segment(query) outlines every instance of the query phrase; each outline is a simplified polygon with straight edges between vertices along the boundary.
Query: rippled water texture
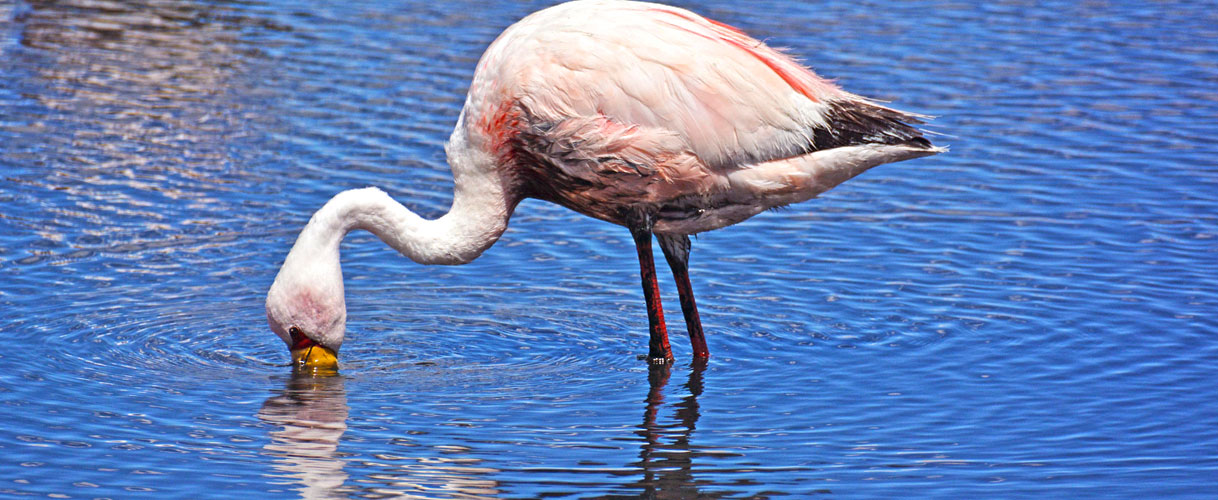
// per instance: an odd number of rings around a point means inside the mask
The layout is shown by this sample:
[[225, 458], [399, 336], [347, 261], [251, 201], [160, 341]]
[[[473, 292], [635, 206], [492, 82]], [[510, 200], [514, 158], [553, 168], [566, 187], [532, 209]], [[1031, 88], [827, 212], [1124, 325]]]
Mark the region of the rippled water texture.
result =
[[502, 240], [481, 259], [461, 268], [415, 266], [363, 232], [343, 244], [350, 322], [340, 378], [292, 378], [285, 347], [266, 329], [262, 298], [296, 233], [314, 210], [339, 190], [376, 184], [428, 218], [447, 210], [452, 186], [442, 150], [479, 54], [501, 29], [542, 4], [363, 2], [0, 2], [0, 496], [147, 497], [424, 497], [795, 496], [955, 498], [1218, 497], [1218, 215], [1218, 11], [1206, 2], [722, 2], [688, 6], [784, 47], [850, 90], [929, 116], [949, 154], [874, 169], [818, 199], [701, 236], [694, 243], [693, 276], [713, 357], [707, 366], [691, 364], [672, 285], [664, 283], [678, 365], [651, 371], [634, 356], [646, 352], [646, 323], [633, 248], [626, 231], [535, 200], [522, 204]]

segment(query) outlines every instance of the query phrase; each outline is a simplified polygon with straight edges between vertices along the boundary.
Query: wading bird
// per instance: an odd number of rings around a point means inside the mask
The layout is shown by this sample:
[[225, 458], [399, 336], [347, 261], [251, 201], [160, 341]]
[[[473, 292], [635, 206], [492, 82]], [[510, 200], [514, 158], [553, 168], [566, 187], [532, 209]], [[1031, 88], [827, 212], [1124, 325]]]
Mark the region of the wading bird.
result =
[[566, 3], [539, 11], [508, 27], [487, 49], [478, 64], [464, 106], [446, 148], [454, 180], [452, 211], [435, 220], [424, 220], [375, 187], [340, 192], [314, 214], [290, 250], [268, 294], [266, 307], [270, 328], [289, 345], [296, 366], [336, 368], [336, 353], [344, 340], [346, 312], [339, 253], [340, 242], [349, 231], [365, 229], [416, 263], [456, 265], [473, 261], [502, 235], [516, 205], [526, 197], [539, 198], [629, 229], [637, 249], [650, 328], [649, 357], [654, 364], [672, 361], [652, 254], [654, 234], [674, 275], [694, 357], [709, 356], [688, 274], [689, 235], [732, 225], [768, 209], [808, 200], [874, 166], [940, 153], [914, 126], [921, 116], [898, 111], [845, 91], [740, 30], [679, 8], [643, 2], [591, 0]]

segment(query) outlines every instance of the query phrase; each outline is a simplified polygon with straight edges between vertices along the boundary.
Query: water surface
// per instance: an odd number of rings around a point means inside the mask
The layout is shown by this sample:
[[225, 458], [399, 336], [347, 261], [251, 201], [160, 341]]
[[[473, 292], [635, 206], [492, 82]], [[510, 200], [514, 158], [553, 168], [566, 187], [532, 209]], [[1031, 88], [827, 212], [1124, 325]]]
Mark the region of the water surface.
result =
[[691, 365], [672, 285], [664, 283], [678, 364], [651, 369], [634, 358], [646, 350], [646, 324], [633, 249], [627, 231], [535, 200], [521, 204], [506, 235], [478, 261], [462, 267], [423, 267], [402, 259], [366, 233], [350, 236], [342, 249], [350, 318], [340, 378], [292, 377], [283, 345], [265, 326], [262, 299], [293, 239], [311, 213], [337, 191], [376, 184], [427, 218], [443, 214], [452, 197], [443, 148], [479, 54], [501, 29], [542, 4], [383, 2], [0, 2], [0, 456], [0, 496], [167, 497], [705, 497], [1214, 498], [1218, 475], [1218, 320], [1218, 146], [1218, 10], [1194, 2], [776, 2], [685, 5], [785, 48], [852, 91], [930, 116], [949, 154], [874, 169], [820, 198], [697, 237], [692, 272], [713, 359]]

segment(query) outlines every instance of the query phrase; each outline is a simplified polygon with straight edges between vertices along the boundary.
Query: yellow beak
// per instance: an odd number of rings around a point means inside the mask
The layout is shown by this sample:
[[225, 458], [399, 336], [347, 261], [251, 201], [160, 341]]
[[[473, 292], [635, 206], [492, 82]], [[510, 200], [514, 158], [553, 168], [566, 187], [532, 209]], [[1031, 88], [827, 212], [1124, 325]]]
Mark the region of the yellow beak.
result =
[[337, 355], [335, 351], [331, 349], [320, 345], [315, 344], [304, 348], [296, 349], [291, 351], [294, 368], [298, 371], [305, 371], [317, 374], [326, 373], [336, 373], [338, 368]]

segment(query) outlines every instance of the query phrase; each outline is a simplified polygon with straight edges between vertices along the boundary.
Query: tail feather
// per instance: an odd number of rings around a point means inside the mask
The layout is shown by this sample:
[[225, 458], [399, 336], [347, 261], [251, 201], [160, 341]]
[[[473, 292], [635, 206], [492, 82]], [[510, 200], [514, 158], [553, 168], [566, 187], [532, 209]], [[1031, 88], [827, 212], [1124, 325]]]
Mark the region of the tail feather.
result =
[[811, 149], [807, 152], [820, 151], [841, 147], [869, 144], [902, 145], [918, 148], [930, 149], [934, 147], [929, 140], [923, 136], [923, 132], [912, 125], [923, 123], [922, 116], [904, 112], [882, 106], [860, 99], [828, 101], [828, 110], [822, 113], [826, 122], [825, 126], [813, 129]]

